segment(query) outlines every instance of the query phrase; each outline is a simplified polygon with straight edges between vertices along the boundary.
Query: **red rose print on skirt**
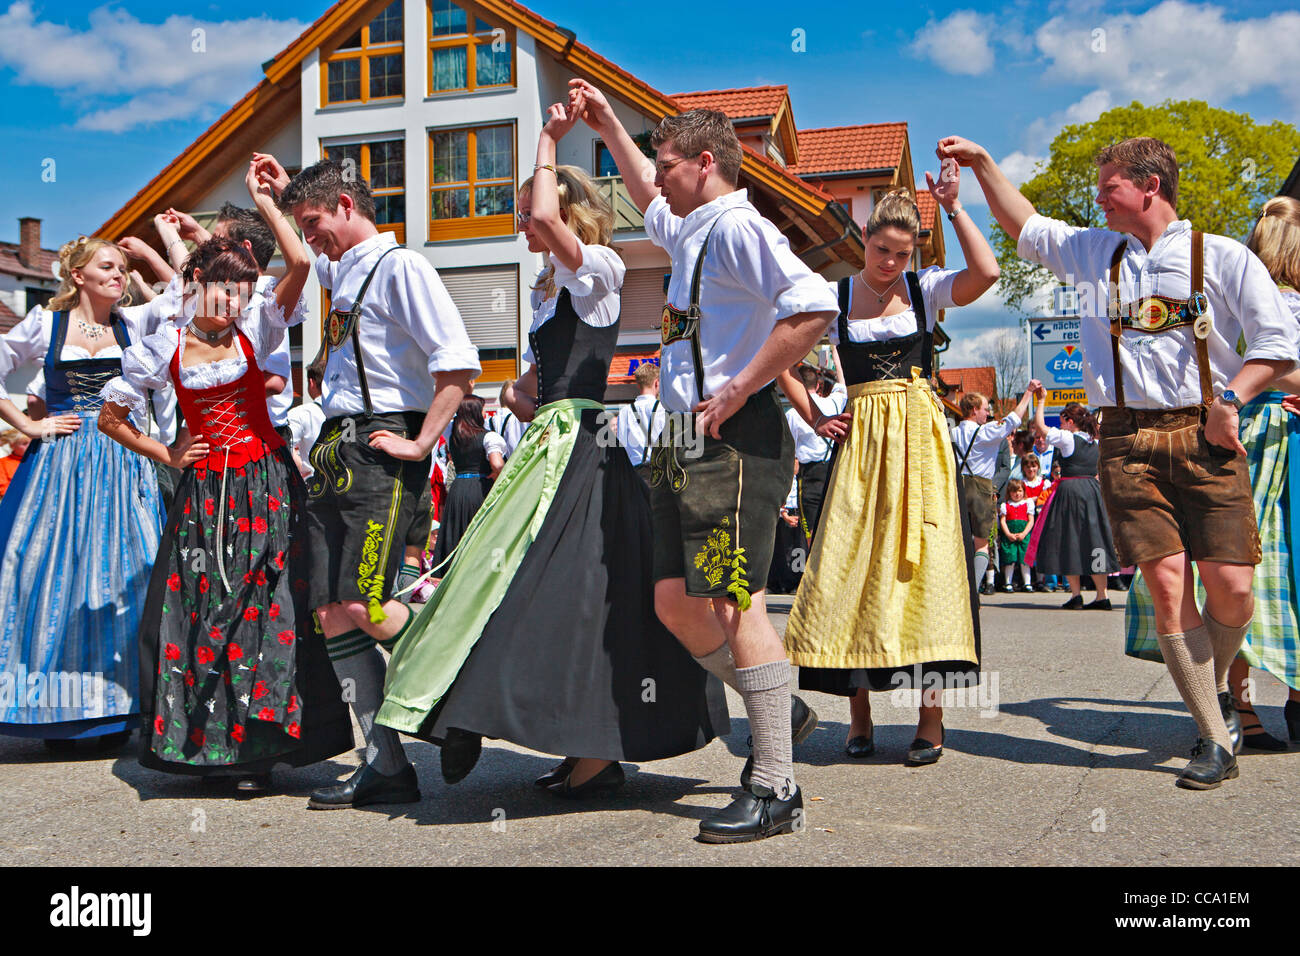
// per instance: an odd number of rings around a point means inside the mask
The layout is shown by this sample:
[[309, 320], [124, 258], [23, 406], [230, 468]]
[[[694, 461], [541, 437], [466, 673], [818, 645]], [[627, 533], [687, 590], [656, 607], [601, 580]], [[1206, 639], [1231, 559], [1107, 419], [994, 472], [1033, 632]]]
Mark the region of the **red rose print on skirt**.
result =
[[205, 500], [205, 512], [208, 516], [212, 516], [214, 514], [215, 506], [214, 500], [210, 498]]
[[295, 738], [300, 738], [300, 725], [296, 722], [291, 722], [286, 728], [286, 733]]
[[252, 695], [253, 699], [260, 699], [268, 694], [268, 690], [264, 681], [258, 681], [255, 686]]
[[196, 727], [190, 732], [189, 739], [197, 746], [202, 747], [205, 741], [205, 734], [201, 729]]
[[237, 644], [231, 643], [227, 649], [228, 659], [232, 661], [240, 659], [243, 657], [243, 652], [241, 647]]
[[172, 591], [179, 591], [181, 584], [181, 580], [179, 574], [174, 573], [168, 577], [168, 588]]
[[256, 607], [249, 607], [244, 612], [244, 619], [248, 621], [252, 621], [257, 619], [259, 612]]
[[263, 707], [259, 712], [257, 716], [259, 720], [269, 721], [274, 720], [275, 715], [274, 710], [268, 707]]
[[211, 647], [201, 646], [196, 649], [196, 659], [199, 664], [206, 665], [211, 664], [215, 658], [215, 653]]
[[237, 525], [238, 531], [243, 532], [248, 532], [250, 528], [250, 524], [248, 519], [244, 517], [238, 518]]
[[200, 574], [199, 587], [200, 593], [207, 593], [210, 588], [210, 583], [205, 574]]
[[177, 645], [170, 643], [166, 643], [164, 650], [164, 655], [167, 660], [179, 660], [181, 655], [179, 647]]
[[252, 525], [254, 533], [261, 534], [265, 534], [268, 528], [266, 520], [259, 516], [253, 519], [253, 523]]
[[165, 724], [163, 716], [156, 716], [154, 723], [154, 734], [157, 736], [161, 736], [165, 730]]
[[283, 645], [288, 645], [292, 643], [295, 637], [294, 631], [286, 629], [279, 632], [277, 636], [279, 643]]
[[239, 724], [234, 724], [230, 732], [231, 739], [241, 744], [245, 738], [245, 730], [243, 725]]

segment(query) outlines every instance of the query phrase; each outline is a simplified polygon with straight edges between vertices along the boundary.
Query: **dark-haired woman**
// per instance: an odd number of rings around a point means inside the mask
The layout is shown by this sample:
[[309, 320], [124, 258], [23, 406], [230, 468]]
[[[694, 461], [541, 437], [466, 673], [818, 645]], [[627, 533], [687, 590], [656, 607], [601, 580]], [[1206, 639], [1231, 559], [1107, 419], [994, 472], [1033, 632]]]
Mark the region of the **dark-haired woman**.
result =
[[[1026, 561], [1045, 575], [1066, 575], [1072, 595], [1062, 608], [1108, 610], [1112, 607], [1106, 592], [1107, 576], [1120, 570], [1097, 476], [1100, 428], [1095, 416], [1079, 403], [1069, 403], [1061, 411], [1061, 428], [1047, 428], [1044, 417], [1046, 389], [1040, 388], [1037, 395], [1034, 432], [1043, 436], [1060, 453], [1053, 458], [1061, 464], [1060, 480], [1054, 483], [1035, 528]], [[1091, 574], [1096, 590], [1096, 599], [1085, 606], [1082, 597], [1082, 577]]]
[[[59, 250], [61, 287], [45, 308], [37, 307], [0, 339], [0, 383], [19, 364], [42, 362], [48, 416], [35, 423], [0, 392], [0, 417], [33, 441], [0, 506], [0, 734], [43, 739], [50, 750], [67, 751], [75, 739], [96, 738], [103, 744], [122, 743], [138, 714], [135, 636], [159, 537], [161, 513], [153, 468], [100, 435], [93, 426], [103, 384], [120, 371], [123, 349], [152, 331], [148, 307], [123, 308], [127, 283], [127, 259], [118, 245], [103, 239], [82, 237]], [[148, 418], [142, 403], [140, 425]]]
[[125, 410], [138, 406], [149, 391], [171, 381], [194, 441], [183, 458], [184, 473], [166, 523], [140, 630], [142, 738], [140, 763], [152, 769], [189, 774], [238, 773], [244, 793], [266, 790], [270, 768], [278, 763], [310, 764], [351, 749], [351, 724], [322, 641], [315, 633], [306, 599], [309, 555], [303, 547], [305, 488], [286, 445], [270, 423], [263, 367], [290, 325], [302, 317], [300, 294], [311, 264], [290, 228], [260, 189], [257, 204], [276, 230], [287, 264], [286, 274], [250, 309], [246, 308], [259, 274], [256, 262], [243, 246], [221, 237], [205, 241], [188, 260], [182, 273], [187, 287], [199, 290], [186, 301], [180, 320], [127, 350], [121, 376], [106, 385], [100, 429], [128, 448], [160, 461], [168, 450], [129, 425]]
[[493, 482], [504, 466], [506, 443], [500, 435], [487, 430], [483, 416], [484, 399], [470, 394], [461, 401], [457, 414], [449, 428], [448, 449], [456, 473], [439, 516], [440, 523], [432, 557], [434, 569], [441, 567], [454, 550], [482, 504]]

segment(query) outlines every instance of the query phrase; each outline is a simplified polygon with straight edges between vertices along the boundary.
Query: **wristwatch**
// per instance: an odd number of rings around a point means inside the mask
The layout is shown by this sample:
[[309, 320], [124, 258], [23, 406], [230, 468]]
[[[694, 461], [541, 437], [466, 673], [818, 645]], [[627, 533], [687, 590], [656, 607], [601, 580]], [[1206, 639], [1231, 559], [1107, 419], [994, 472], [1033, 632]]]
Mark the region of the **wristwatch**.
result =
[[1234, 406], [1239, 413], [1243, 409], [1243, 404], [1234, 391], [1227, 389], [1221, 393], [1220, 398], [1225, 404], [1230, 404]]

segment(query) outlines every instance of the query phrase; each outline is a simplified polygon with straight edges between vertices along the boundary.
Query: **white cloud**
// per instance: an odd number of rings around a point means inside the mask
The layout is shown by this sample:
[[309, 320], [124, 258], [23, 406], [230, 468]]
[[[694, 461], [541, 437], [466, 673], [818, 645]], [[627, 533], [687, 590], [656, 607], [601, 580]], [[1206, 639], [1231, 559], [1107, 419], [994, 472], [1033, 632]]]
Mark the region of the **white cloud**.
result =
[[947, 330], [952, 337], [949, 347], [942, 355], [941, 368], [962, 368], [982, 366], [989, 363], [982, 357], [997, 341], [1000, 337], [1009, 333], [1022, 333], [1016, 323], [987, 329], [974, 334], [953, 334], [952, 330]]
[[1136, 99], [1151, 105], [1167, 99], [1201, 99], [1217, 103], [1267, 87], [1276, 87], [1300, 106], [1300, 59], [1294, 53], [1300, 49], [1300, 12], [1290, 9], [1251, 19], [1228, 20], [1223, 7], [1166, 0], [1144, 12], [1101, 15], [1062, 14], [1053, 17], [1035, 32], [1035, 44], [1049, 62], [1045, 77], [1048, 81], [1092, 84], [1116, 94], [1119, 101]]
[[913, 55], [929, 60], [948, 73], [963, 75], [980, 75], [993, 69], [995, 59], [989, 36], [994, 28], [992, 20], [972, 11], [958, 11], [939, 21], [931, 19], [919, 32], [909, 48]]
[[144, 23], [124, 10], [104, 6], [90, 12], [85, 30], [38, 18], [29, 0], [16, 0], [0, 16], [0, 66], [14, 70], [16, 84], [48, 87], [60, 91], [74, 105], [81, 128], [115, 132], [206, 112], [213, 107], [226, 108], [246, 92], [258, 76], [257, 65], [275, 55], [306, 27], [295, 20], [276, 21], [265, 17], [222, 22], [201, 20], [191, 16], [173, 15], [160, 24]]

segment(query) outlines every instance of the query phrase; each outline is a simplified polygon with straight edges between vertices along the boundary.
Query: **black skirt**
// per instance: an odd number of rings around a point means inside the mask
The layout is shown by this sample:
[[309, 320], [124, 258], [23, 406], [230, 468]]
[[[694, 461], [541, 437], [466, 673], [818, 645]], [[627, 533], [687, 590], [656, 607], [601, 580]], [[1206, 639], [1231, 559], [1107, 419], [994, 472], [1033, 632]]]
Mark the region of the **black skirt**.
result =
[[260, 773], [278, 764], [301, 766], [315, 763], [353, 748], [350, 715], [307, 602], [311, 555], [305, 546], [305, 488], [286, 447], [244, 466], [225, 470], [223, 515], [223, 474], [207, 469], [201, 479], [193, 466], [184, 471], [168, 514], [143, 613], [139, 635], [141, 734], [140, 763], [148, 768], [181, 774]]
[[1033, 565], [1040, 574], [1074, 575], [1109, 574], [1120, 571], [1099, 481], [1094, 477], [1063, 479], [1058, 483], [1046, 511]]
[[621, 447], [601, 448], [588, 425], [595, 417], [586, 411], [576, 442], [546, 516], [504, 596], [448, 692], [425, 720], [419, 735], [439, 741], [452, 728], [508, 740], [539, 752], [616, 760], [649, 761], [696, 750], [730, 729], [722, 684], [701, 668], [658, 619], [653, 604], [651, 519], [648, 490]]
[[492, 487], [492, 480], [486, 477], [470, 477], [458, 475], [449, 487], [443, 507], [432, 559], [435, 567], [443, 563], [457, 546]]

